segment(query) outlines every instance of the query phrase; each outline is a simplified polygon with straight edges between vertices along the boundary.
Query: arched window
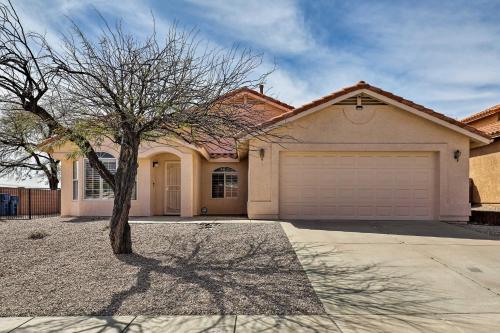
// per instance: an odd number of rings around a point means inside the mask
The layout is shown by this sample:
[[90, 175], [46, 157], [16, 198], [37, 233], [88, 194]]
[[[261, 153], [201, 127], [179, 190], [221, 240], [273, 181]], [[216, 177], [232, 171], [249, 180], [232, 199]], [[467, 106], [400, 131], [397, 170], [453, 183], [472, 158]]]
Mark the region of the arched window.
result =
[[[114, 198], [114, 194], [112, 188], [102, 179], [97, 170], [92, 168], [88, 159], [84, 159], [84, 199], [110, 199]], [[117, 168], [117, 159], [112, 154], [105, 152], [95, 152], [99, 159], [110, 172], [114, 174]], [[135, 183], [132, 195], [132, 200], [137, 200], [137, 183]]]
[[237, 171], [229, 167], [221, 167], [214, 170], [212, 174], [212, 198], [238, 198], [238, 189], [239, 188]]
[[114, 159], [114, 156], [108, 153], [104, 152], [96, 152], [96, 155], [101, 159]]

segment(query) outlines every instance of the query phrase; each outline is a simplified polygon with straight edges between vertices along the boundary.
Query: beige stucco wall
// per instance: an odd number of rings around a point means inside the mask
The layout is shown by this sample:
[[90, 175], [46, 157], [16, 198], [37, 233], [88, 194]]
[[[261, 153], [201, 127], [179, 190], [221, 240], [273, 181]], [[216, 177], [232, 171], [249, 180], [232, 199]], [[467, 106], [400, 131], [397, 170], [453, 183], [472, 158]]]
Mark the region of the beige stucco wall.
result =
[[[137, 181], [138, 187], [137, 200], [132, 200], [130, 216], [149, 216], [163, 213], [160, 206], [163, 201], [163, 192], [158, 188], [163, 184], [163, 163], [167, 160], [180, 160], [181, 166], [181, 216], [189, 217], [198, 214], [199, 210], [201, 197], [200, 192], [199, 175], [201, 167], [200, 154], [192, 149], [167, 142], [162, 142], [141, 145], [139, 153], [139, 164], [137, 174]], [[61, 216], [110, 216], [112, 211], [113, 199], [85, 199], [83, 189], [84, 180], [83, 157], [78, 158], [79, 172], [79, 193], [78, 200], [72, 200], [72, 159], [68, 158], [68, 154], [75, 151], [75, 147], [70, 144], [64, 144], [55, 152], [55, 157], [61, 160]], [[97, 150], [110, 153], [116, 157], [118, 152], [115, 146], [105, 142]], [[159, 168], [151, 168], [154, 160], [159, 160], [162, 164]]]
[[[201, 207], [207, 207], [209, 215], [239, 215], [246, 214], [246, 207], [248, 187], [247, 185], [248, 171], [248, 160], [245, 159], [240, 162], [211, 162], [204, 160], [202, 161], [201, 180]], [[212, 198], [211, 189], [212, 184], [211, 183], [212, 172], [219, 167], [229, 167], [234, 169], [238, 172], [239, 190], [239, 194], [237, 198]]]
[[[341, 106], [333, 105], [289, 123], [284, 127], [275, 130], [274, 134], [285, 133], [293, 137], [298, 142], [276, 143], [266, 143], [254, 139], [250, 140], [248, 212], [249, 218], [277, 218], [279, 214], [279, 160], [280, 152], [285, 150], [292, 151], [424, 151], [435, 152], [438, 157], [438, 177], [437, 186], [436, 219], [466, 221], [471, 212], [468, 197], [468, 172], [469, 138], [456, 132], [405, 111], [392, 106], [365, 106], [364, 111], [356, 111], [354, 106]], [[453, 157], [453, 152], [458, 149], [462, 152], [458, 163]], [[261, 147], [265, 149], [265, 156], [261, 160], [258, 151]]]
[[486, 146], [471, 150], [470, 167], [470, 176], [473, 182], [473, 188], [472, 192], [473, 196], [472, 201], [475, 204], [500, 204], [500, 141], [498, 138], [496, 141]]

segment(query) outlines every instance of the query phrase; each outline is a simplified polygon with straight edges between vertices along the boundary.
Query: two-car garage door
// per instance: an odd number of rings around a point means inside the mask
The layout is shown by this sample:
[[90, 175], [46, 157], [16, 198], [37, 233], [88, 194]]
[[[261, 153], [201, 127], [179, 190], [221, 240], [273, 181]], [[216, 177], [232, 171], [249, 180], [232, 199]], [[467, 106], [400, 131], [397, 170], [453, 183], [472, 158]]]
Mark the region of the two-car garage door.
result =
[[280, 156], [280, 217], [284, 219], [340, 219], [379, 220], [383, 219], [402, 220], [432, 220], [434, 215], [436, 184], [436, 165], [434, 153], [424, 152], [293, 152], [283, 152]]

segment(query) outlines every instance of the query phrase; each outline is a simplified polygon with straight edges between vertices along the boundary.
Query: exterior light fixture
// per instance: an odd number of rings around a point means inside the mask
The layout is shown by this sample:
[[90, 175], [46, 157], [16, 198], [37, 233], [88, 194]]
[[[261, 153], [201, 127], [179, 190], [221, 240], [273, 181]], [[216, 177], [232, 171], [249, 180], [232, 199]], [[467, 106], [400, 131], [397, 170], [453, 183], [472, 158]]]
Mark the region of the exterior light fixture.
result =
[[152, 167], [155, 168], [157, 168], [159, 166], [159, 162], [157, 161], [153, 161], [152, 163]]
[[260, 148], [259, 151], [259, 155], [261, 160], [263, 160], [265, 156], [265, 150], [264, 148]]
[[202, 207], [201, 210], [202, 215], [207, 215], [208, 211], [208, 208], [206, 207]]
[[360, 111], [363, 110], [362, 99], [361, 100], [361, 95], [358, 95], [356, 99], [356, 110]]
[[461, 151], [459, 150], [455, 150], [453, 154], [454, 159], [458, 162], [461, 155]]

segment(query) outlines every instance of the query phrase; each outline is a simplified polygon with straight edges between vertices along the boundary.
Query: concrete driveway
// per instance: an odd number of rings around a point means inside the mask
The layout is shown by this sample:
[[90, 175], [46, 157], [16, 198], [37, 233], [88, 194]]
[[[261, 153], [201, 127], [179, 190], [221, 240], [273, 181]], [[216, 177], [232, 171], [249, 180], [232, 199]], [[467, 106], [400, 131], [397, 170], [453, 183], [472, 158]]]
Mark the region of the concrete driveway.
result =
[[500, 241], [491, 239], [487, 236], [458, 226], [440, 222], [400, 221], [338, 221], [334, 222], [333, 221], [281, 222], [327, 312], [342, 332], [490, 332], [498, 331], [500, 326]]

